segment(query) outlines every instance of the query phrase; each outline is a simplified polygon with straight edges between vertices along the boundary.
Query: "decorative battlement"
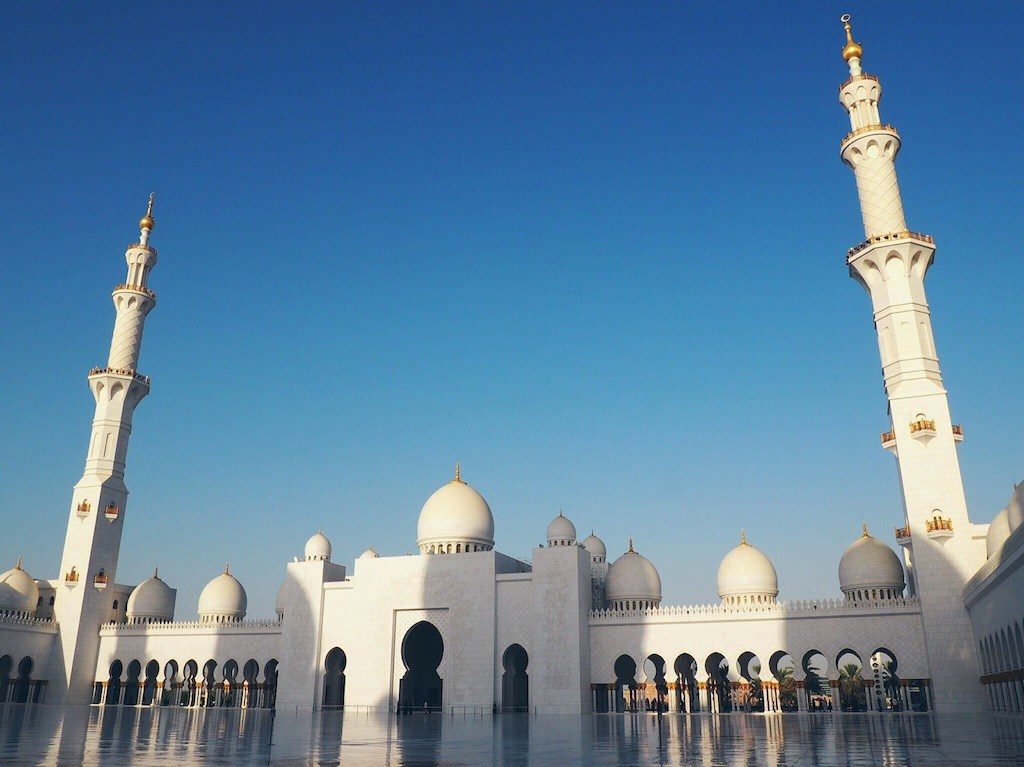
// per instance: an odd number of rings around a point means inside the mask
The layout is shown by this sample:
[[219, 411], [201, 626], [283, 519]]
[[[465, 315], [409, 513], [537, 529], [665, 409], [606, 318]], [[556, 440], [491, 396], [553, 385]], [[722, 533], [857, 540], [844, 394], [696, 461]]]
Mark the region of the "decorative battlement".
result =
[[120, 511], [119, 507], [112, 502], [109, 503], [104, 512], [104, 515], [107, 520], [111, 522], [115, 520], [119, 517]]
[[94, 576], [93, 580], [93, 584], [96, 588], [101, 590], [106, 588], [108, 584], [109, 578], [105, 573], [101, 571]]
[[909, 429], [912, 434], [925, 431], [936, 432], [936, 424], [935, 420], [925, 419], [917, 419], [919, 420], [909, 423]]
[[135, 249], [139, 249], [147, 251], [153, 254], [153, 255], [157, 255], [157, 250], [151, 246], [145, 243], [136, 242], [138, 243], [132, 243], [127, 246], [127, 250]]
[[850, 132], [844, 136], [840, 143], [841, 149], [853, 138], [864, 133], [875, 132], [886, 132], [894, 135], [899, 139], [899, 134], [894, 126], [887, 124], [874, 124], [864, 126]]
[[952, 428], [952, 432], [954, 441], [958, 443], [964, 441], [964, 433], [962, 425], [957, 424], [953, 424], [951, 428]]
[[718, 617], [725, 619], [736, 617], [804, 614], [808, 616], [824, 614], [847, 615], [874, 611], [884, 607], [887, 611], [916, 612], [920, 609], [918, 601], [914, 596], [906, 598], [882, 599], [853, 603], [843, 599], [821, 600], [804, 600], [731, 606], [716, 604], [685, 606], [672, 606], [633, 610], [594, 610], [588, 615], [591, 623], [615, 623], [623, 619], [650, 618], [656, 621], [683, 618], [701, 619]]
[[839, 90], [841, 91], [846, 87], [854, 82], [861, 80], [868, 80], [876, 82], [881, 82], [877, 76], [864, 73], [858, 75], [852, 76], [840, 85]]
[[76, 514], [81, 518], [85, 518], [91, 511], [91, 504], [87, 499], [77, 504], [76, 510]]
[[21, 613], [0, 611], [0, 625], [9, 626], [26, 626], [47, 629], [49, 629], [55, 632], [59, 629], [59, 624], [54, 620], [50, 618], [36, 617], [31, 617]]
[[930, 235], [906, 230], [903, 231], [874, 236], [869, 238], [860, 244], [848, 250], [848, 260], [861, 251], [870, 246], [880, 242], [894, 241], [905, 239], [912, 239], [924, 242], [930, 244], [934, 244], [934, 238]]
[[881, 433], [881, 441], [884, 446], [888, 446], [888, 442], [889, 443], [895, 442], [896, 438], [895, 431], [888, 431]]
[[112, 368], [108, 367], [104, 368], [96, 367], [89, 371], [89, 377], [106, 374], [118, 375], [132, 378], [147, 385], [151, 383], [150, 377], [143, 375], [132, 369], [120, 368]]
[[216, 622], [187, 621], [151, 623], [108, 623], [103, 625], [100, 631], [101, 635], [142, 634], [164, 634], [197, 633], [206, 634], [229, 633], [260, 633], [273, 634], [280, 633], [282, 621], [274, 619], [255, 619], [257, 620]]
[[64, 579], [65, 583], [72, 586], [77, 584], [80, 578], [80, 575], [74, 566], [70, 571], [65, 573]]
[[935, 533], [948, 532], [952, 533], [953, 529], [953, 523], [951, 519], [946, 518], [936, 515], [933, 518], [925, 521], [926, 533]]
[[910, 541], [911, 537], [911, 530], [909, 525], [898, 527], [894, 529], [896, 541], [901, 545], [904, 545]]
[[128, 290], [142, 293], [155, 300], [157, 296], [155, 292], [143, 286], [128, 284], [118, 284], [113, 289], [113, 293], [122, 290]]

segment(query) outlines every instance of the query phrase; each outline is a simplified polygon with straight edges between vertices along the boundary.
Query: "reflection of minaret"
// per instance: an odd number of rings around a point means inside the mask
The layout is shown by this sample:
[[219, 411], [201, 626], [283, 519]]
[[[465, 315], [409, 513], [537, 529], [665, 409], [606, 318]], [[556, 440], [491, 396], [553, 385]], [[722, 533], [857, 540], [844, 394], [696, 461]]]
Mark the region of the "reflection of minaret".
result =
[[962, 587], [985, 558], [972, 536], [956, 448], [963, 436], [952, 422], [935, 348], [923, 281], [936, 249], [931, 237], [907, 230], [894, 161], [902, 143], [895, 128], [881, 123], [879, 111], [881, 88], [878, 78], [861, 70], [862, 47], [854, 41], [847, 14], [843, 18], [847, 41], [843, 51], [851, 76], [840, 88], [839, 97], [850, 116], [852, 130], [841, 142], [841, 159], [854, 170], [867, 241], [851, 249], [847, 260], [851, 275], [870, 293], [892, 429], [881, 437], [897, 458], [909, 536], [907, 558], [921, 606], [935, 701], [943, 710], [982, 706], [972, 631], [962, 600]]
[[86, 703], [93, 682], [99, 642], [98, 628], [111, 609], [103, 588], [115, 578], [127, 496], [123, 476], [134, 408], [150, 391], [150, 379], [137, 372], [145, 319], [157, 300], [147, 283], [158, 253], [147, 243], [154, 225], [152, 195], [145, 215], [140, 221], [140, 242], [130, 245], [124, 254], [128, 265], [126, 283], [115, 287], [112, 295], [116, 316], [107, 366], [91, 370], [87, 379], [96, 403], [91, 436], [83, 475], [74, 488], [55, 603], [55, 617], [60, 627], [60, 650], [57, 659], [62, 665], [67, 690], [56, 690], [59, 699], [64, 691], [71, 703]]

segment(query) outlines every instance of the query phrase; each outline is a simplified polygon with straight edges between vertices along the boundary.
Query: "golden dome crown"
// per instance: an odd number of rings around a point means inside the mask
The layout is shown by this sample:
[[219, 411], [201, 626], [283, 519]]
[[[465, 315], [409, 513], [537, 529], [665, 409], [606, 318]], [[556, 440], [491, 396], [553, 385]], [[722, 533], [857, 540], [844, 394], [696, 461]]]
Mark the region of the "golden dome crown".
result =
[[140, 219], [139, 224], [140, 229], [145, 229], [152, 230], [155, 225], [155, 220], [152, 215], [153, 211], [153, 206], [155, 197], [155, 193], [151, 193], [149, 197], [146, 214]]
[[841, 18], [846, 34], [846, 44], [842, 52], [844, 60], [849, 61], [853, 58], [861, 58], [863, 53], [862, 47], [853, 39], [850, 21], [852, 17], [850, 14], [843, 14]]

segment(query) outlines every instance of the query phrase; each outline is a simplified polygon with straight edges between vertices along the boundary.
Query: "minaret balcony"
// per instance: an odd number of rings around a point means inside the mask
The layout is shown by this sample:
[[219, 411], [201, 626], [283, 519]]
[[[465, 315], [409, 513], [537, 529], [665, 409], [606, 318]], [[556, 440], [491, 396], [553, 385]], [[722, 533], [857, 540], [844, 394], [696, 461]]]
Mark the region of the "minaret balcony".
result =
[[934, 239], [931, 235], [905, 230], [906, 231], [897, 232], [881, 235], [877, 235], [869, 238], [860, 244], [849, 249], [847, 260], [851, 260], [855, 255], [875, 244], [883, 242], [890, 242], [899, 240], [910, 239], [916, 240], [928, 244], [934, 244]]
[[933, 517], [925, 522], [925, 526], [928, 537], [934, 540], [944, 541], [953, 535], [953, 524], [951, 519], [945, 518], [936, 513]]
[[936, 435], [936, 423], [934, 419], [917, 418], [919, 419], [909, 424], [909, 429], [912, 436], [916, 439], [930, 439]]
[[94, 576], [93, 583], [94, 587], [99, 590], [102, 590], [106, 588], [108, 584], [108, 577], [105, 573], [101, 572]]
[[77, 504], [76, 511], [77, 516], [83, 519], [88, 516], [91, 511], [91, 504], [87, 499]]
[[151, 383], [150, 377], [141, 374], [134, 370], [125, 368], [114, 368], [108, 367], [104, 368], [96, 367], [89, 371], [89, 377], [101, 375], [116, 375], [131, 378], [147, 385]]
[[881, 441], [883, 449], [894, 451], [896, 447], [896, 434], [894, 430], [881, 433]]
[[840, 85], [839, 90], [842, 91], [845, 87], [858, 80], [868, 80], [876, 82], [880, 82], [879, 77], [877, 76], [865, 73], [860, 73], [862, 74], [852, 76]]
[[143, 294], [151, 298], [156, 299], [156, 293], [144, 286], [128, 284], [119, 284], [114, 287], [113, 292], [116, 292], [124, 290], [136, 292]]
[[156, 249], [149, 245], [145, 243], [137, 242], [139, 243], [132, 243], [127, 246], [127, 250], [138, 249], [148, 251], [154, 255], [158, 255]]
[[64, 581], [66, 586], [73, 588], [78, 585], [79, 578], [79, 574], [73, 566], [70, 571], [65, 573]]
[[119, 518], [120, 510], [119, 508], [115, 503], [111, 503], [105, 508], [104, 515], [108, 522], [112, 522]]
[[955, 423], [952, 427], [952, 431], [954, 442], [958, 443], [963, 442], [964, 438], [963, 426]]
[[841, 152], [850, 141], [861, 135], [868, 133], [877, 133], [881, 132], [893, 135], [899, 140], [899, 134], [894, 126], [887, 124], [875, 124], [868, 125], [855, 129], [844, 136], [840, 143]]
[[911, 530], [909, 525], [898, 527], [894, 530], [897, 543], [902, 546], [909, 546], [911, 543]]

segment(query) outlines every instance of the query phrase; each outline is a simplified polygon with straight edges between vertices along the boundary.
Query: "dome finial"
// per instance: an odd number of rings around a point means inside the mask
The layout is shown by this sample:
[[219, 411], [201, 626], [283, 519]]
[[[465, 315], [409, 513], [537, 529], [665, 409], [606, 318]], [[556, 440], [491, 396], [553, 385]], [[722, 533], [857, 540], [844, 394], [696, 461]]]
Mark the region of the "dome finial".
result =
[[154, 578], [158, 578], [158, 566], [155, 566], [154, 568], [154, 572], [153, 576]]
[[862, 57], [863, 51], [862, 47], [853, 39], [851, 26], [850, 22], [852, 17], [849, 13], [844, 13], [840, 19], [843, 24], [846, 35], [846, 44], [842, 51], [843, 58], [848, 62], [855, 58], [859, 60]]
[[749, 545], [746, 538], [745, 529], [741, 527], [740, 545], [744, 546]]
[[19, 556], [16, 566], [16, 569], [21, 570], [23, 569], [23, 556]]
[[632, 537], [630, 537], [628, 541], [628, 551], [632, 552], [635, 551]]
[[454, 480], [456, 482], [462, 482], [461, 477], [461, 469], [460, 462], [456, 460]]
[[225, 567], [224, 574], [226, 575], [230, 575], [230, 567], [229, 563], [225, 563]]
[[147, 209], [145, 215], [140, 219], [139, 223], [141, 239], [144, 245], [147, 241], [150, 233], [155, 226], [155, 220], [153, 217], [153, 209], [155, 197], [155, 193], [150, 193], [148, 200]]
[[870, 537], [870, 536], [866, 522], [862, 523], [862, 537]]

